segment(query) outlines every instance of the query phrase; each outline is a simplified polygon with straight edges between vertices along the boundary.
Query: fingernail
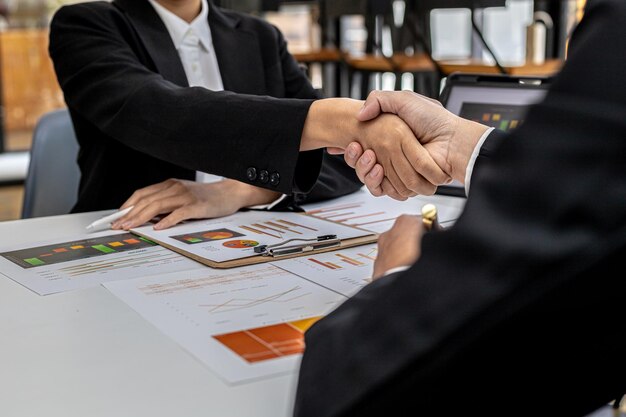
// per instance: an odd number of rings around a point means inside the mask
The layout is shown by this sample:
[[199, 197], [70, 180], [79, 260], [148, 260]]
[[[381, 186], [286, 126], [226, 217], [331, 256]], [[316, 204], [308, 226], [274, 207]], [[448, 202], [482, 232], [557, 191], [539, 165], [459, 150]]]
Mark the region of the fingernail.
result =
[[155, 229], [153, 230], [161, 230], [163, 227], [161, 223], [156, 223], [158, 224], [155, 224], [153, 228]]
[[348, 149], [348, 156], [352, 159], [356, 158], [357, 154], [357, 153], [353, 146], [349, 146]]
[[369, 165], [371, 161], [371, 157], [367, 154], [365, 154], [361, 159], [361, 164], [365, 166]]
[[132, 224], [132, 222], [126, 222], [121, 225], [123, 229], [127, 229], [131, 228]]

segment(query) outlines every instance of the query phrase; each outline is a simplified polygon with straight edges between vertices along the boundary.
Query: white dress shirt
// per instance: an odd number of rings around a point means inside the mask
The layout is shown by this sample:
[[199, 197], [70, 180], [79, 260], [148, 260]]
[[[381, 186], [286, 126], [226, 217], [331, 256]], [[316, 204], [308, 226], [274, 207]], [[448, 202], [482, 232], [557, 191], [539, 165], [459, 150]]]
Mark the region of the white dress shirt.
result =
[[[190, 87], [203, 87], [213, 91], [220, 91], [224, 89], [217, 58], [213, 46], [211, 33], [208, 22], [209, 5], [206, 0], [202, 0], [200, 13], [192, 22], [188, 23], [158, 3], [154, 0], [149, 0], [166, 27], [181, 60]], [[196, 182], [215, 182], [223, 178], [201, 172], [196, 172]]]

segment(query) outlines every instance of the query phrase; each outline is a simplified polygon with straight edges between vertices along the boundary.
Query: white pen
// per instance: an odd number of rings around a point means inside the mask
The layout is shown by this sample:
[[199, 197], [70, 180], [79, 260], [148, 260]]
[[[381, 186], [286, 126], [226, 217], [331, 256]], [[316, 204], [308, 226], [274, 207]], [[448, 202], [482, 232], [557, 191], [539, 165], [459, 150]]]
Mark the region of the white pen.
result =
[[110, 215], [104, 217], [95, 221], [86, 227], [87, 230], [91, 230], [100, 226], [110, 224], [116, 220], [124, 216], [133, 209], [134, 206], [131, 206], [123, 210], [118, 211]]

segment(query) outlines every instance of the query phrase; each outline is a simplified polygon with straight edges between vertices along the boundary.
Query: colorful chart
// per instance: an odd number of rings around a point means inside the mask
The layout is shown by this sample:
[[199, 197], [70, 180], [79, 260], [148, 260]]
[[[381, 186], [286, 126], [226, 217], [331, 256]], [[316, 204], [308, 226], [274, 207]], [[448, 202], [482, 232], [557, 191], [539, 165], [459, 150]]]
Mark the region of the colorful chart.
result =
[[221, 240], [226, 239], [245, 236], [245, 235], [231, 230], [222, 228], [223, 229], [219, 229], [206, 231], [188, 234], [173, 236], [171, 238], [187, 244], [195, 244], [204, 242]]
[[[332, 253], [335, 261], [324, 261], [314, 258], [307, 258], [308, 261], [328, 269], [333, 270], [343, 269], [341, 262], [355, 267], [370, 265], [376, 260], [377, 251], [374, 249], [366, 253], [359, 253], [355, 256], [348, 256], [342, 253]], [[329, 253], [324, 256], [329, 256]]]
[[234, 249], [240, 249], [251, 248], [259, 245], [259, 242], [251, 240], [231, 240], [233, 241], [224, 242], [223, 245], [224, 247]]
[[25, 249], [10, 252], [2, 253], [0, 255], [12, 262], [25, 269], [101, 256], [116, 253], [124, 252], [142, 248], [155, 246], [156, 244], [147, 239], [127, 233], [107, 236], [97, 238], [78, 241]]
[[316, 229], [296, 223], [282, 219], [277, 219], [279, 220], [255, 223], [248, 225], [240, 225], [239, 227], [242, 229], [255, 234], [271, 236], [277, 238], [282, 238], [287, 234], [303, 235], [307, 231], [318, 231]]
[[460, 116], [503, 131], [511, 131], [519, 127], [523, 121], [527, 112], [528, 106], [518, 105], [514, 105], [474, 103], [464, 103], [461, 109]]
[[314, 317], [308, 319], [284, 323], [246, 330], [220, 335], [212, 336], [217, 340], [248, 363], [254, 363], [296, 354], [301, 354], [304, 350], [304, 334], [320, 317]]

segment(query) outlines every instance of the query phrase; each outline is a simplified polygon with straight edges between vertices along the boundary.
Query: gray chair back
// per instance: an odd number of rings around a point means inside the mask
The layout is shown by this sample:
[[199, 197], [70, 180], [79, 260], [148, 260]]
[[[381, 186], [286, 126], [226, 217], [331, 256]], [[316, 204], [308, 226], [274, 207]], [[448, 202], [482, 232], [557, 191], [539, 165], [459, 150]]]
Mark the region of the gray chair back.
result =
[[47, 113], [38, 120], [33, 136], [28, 173], [25, 183], [22, 218], [28, 218], [66, 214], [70, 211], [77, 199], [77, 194], [80, 177], [80, 171], [76, 161], [79, 147], [77, 142], [68, 109], [63, 109]]

